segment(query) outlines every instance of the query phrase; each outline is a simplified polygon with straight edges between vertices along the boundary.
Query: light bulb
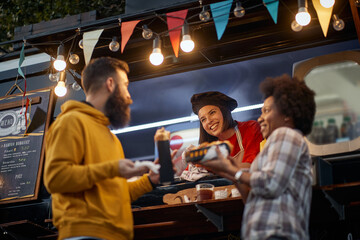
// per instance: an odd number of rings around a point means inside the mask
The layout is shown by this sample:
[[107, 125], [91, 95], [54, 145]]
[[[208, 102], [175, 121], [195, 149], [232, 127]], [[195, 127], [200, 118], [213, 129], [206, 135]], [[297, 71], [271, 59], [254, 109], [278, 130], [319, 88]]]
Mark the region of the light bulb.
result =
[[147, 40], [151, 39], [153, 36], [153, 31], [146, 26], [148, 25], [144, 25], [142, 26], [143, 30], [142, 33], [142, 37]]
[[333, 17], [333, 27], [336, 31], [340, 31], [344, 29], [345, 25], [345, 23], [341, 18], [340, 20], [336, 14], [334, 14]]
[[109, 43], [109, 49], [114, 52], [117, 52], [119, 50], [120, 46], [119, 42], [117, 41], [117, 37], [113, 37], [112, 41]]
[[355, 0], [355, 5], [356, 7], [360, 7], [360, 0]]
[[72, 89], [76, 91], [79, 91], [81, 88], [81, 86], [76, 82], [75, 81], [72, 85]]
[[181, 49], [185, 52], [191, 52], [194, 48], [195, 45], [191, 38], [190, 34], [189, 33], [189, 26], [187, 22], [182, 26], [182, 36], [183, 34], [182, 40], [180, 44]]
[[236, 2], [236, 7], [234, 8], [234, 12], [233, 10], [235, 16], [239, 18], [243, 17], [245, 14], [245, 9], [242, 7], [241, 2]]
[[211, 16], [209, 11], [205, 8], [205, 5], [199, 15], [199, 19], [204, 22], [205, 22], [209, 21]]
[[67, 94], [67, 89], [65, 83], [66, 82], [61, 81], [60, 80], [55, 88], [55, 90], [54, 90], [56, 95], [59, 97], [61, 97], [65, 96], [66, 92]]
[[62, 71], [66, 68], [66, 64], [64, 56], [65, 51], [64, 49], [64, 45], [62, 44], [60, 44], [57, 50], [57, 57], [53, 64], [55, 69], [58, 71]]
[[83, 39], [81, 39], [78, 44], [81, 49], [83, 49]]
[[150, 55], [149, 59], [152, 64], [156, 66], [160, 65], [163, 61], [164, 60], [164, 56], [162, 55], [161, 50], [160, 48], [157, 48], [153, 49], [153, 51]]
[[325, 8], [330, 8], [334, 5], [335, 1], [336, 0], [320, 0], [320, 4]]
[[57, 73], [50, 73], [49, 76], [49, 80], [53, 82], [57, 82], [59, 80], [60, 72], [55, 72]]
[[80, 58], [79, 57], [77, 54], [72, 53], [69, 58], [69, 62], [74, 65], [78, 63], [79, 63]]
[[291, 24], [291, 27], [293, 31], [298, 32], [302, 30], [303, 28], [303, 26], [302, 26], [295, 21], [297, 20], [293, 20]]
[[66, 67], [66, 63], [64, 59], [64, 56], [62, 55], [58, 55], [56, 60], [55, 60], [53, 64], [55, 69], [58, 71], [63, 71]]
[[161, 52], [161, 41], [160, 37], [156, 37], [153, 41], [153, 50], [149, 57], [150, 62], [154, 65], [156, 66], [159, 65], [163, 62], [164, 58], [164, 57]]
[[185, 52], [191, 52], [194, 48], [195, 45], [190, 36], [191, 35], [184, 35], [180, 44], [181, 49]]
[[305, 7], [300, 7], [298, 12], [295, 17], [297, 23], [302, 26], [305, 26], [309, 24], [311, 20], [311, 16], [310, 15]]

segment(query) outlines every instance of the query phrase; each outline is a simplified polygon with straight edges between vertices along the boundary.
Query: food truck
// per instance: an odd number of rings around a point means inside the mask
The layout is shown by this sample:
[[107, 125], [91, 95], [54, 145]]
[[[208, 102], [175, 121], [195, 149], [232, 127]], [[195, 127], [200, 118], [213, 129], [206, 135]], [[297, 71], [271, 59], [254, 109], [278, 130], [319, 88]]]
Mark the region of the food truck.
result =
[[[124, 14], [97, 20], [95, 11], [65, 18], [18, 28], [15, 39], [5, 44], [14, 44], [14, 52], [0, 57], [0, 148], [1, 160], [0, 191], [0, 239], [57, 239], [57, 230], [52, 226], [51, 197], [43, 186], [42, 177], [44, 160], [42, 138], [46, 130], [59, 113], [61, 104], [70, 99], [82, 100], [86, 97], [80, 86], [81, 71], [90, 59], [108, 55], [123, 60], [129, 64], [129, 91], [133, 100], [131, 107], [131, 120], [128, 127], [112, 130], [122, 142], [126, 157], [135, 161], [153, 161], [157, 155], [154, 137], [156, 129], [163, 127], [171, 132], [170, 145], [171, 150], [178, 149], [175, 180], [171, 185], [159, 186], [133, 203], [135, 239], [238, 239], [242, 214], [244, 206], [240, 196], [194, 202], [191, 198], [197, 182], [185, 182], [177, 178], [185, 167], [180, 155], [189, 144], [198, 145], [199, 123], [196, 115], [192, 113], [190, 99], [193, 94], [208, 91], [220, 91], [237, 100], [239, 106], [232, 113], [234, 119], [240, 121], [255, 120], [259, 117], [263, 100], [259, 90], [259, 83], [267, 77], [279, 76], [285, 73], [303, 80], [316, 94], [317, 111], [312, 132], [306, 138], [313, 161], [313, 196], [310, 223], [311, 239], [360, 239], [359, 182], [360, 114], [359, 95], [360, 56], [359, 47], [360, 25], [358, 0], [337, 0], [331, 9], [327, 25], [316, 7], [316, 1], [306, 3], [312, 20], [308, 26], [300, 27], [293, 21], [302, 1], [275, 1], [276, 7], [266, 1], [231, 1], [219, 17], [224, 16], [226, 24], [217, 22], [214, 6], [222, 1], [197, 1], [191, 0], [175, 1], [128, 1]], [[27, 135], [14, 141], [8, 127], [16, 128], [14, 123], [27, 125], [20, 116], [21, 109], [28, 109], [22, 102], [26, 84], [26, 91], [33, 102], [30, 117], [38, 126], [33, 125], [19, 131], [33, 130], [38, 136], [37, 140], [29, 140]], [[183, 52], [178, 46], [182, 32], [187, 31], [195, 43], [193, 52]], [[61, 47], [69, 63], [62, 75], [54, 71], [52, 63], [58, 56]], [[230, 195], [232, 183], [222, 178], [208, 180], [219, 190], [227, 189]], [[153, 65], [148, 58], [150, 54], [160, 49], [164, 61], [159, 65]], [[62, 80], [65, 84], [68, 93], [63, 97], [56, 97], [54, 87]], [[9, 178], [21, 179], [28, 175], [28, 182], [20, 181], [8, 185]], [[14, 165], [12, 158], [22, 159], [22, 165]], [[15, 156], [15, 147], [21, 150], [22, 157]], [[19, 64], [21, 54], [24, 53], [24, 62]], [[89, 39], [95, 41], [92, 46], [87, 45]], [[25, 78], [19, 72], [20, 65]], [[171, 194], [175, 194], [170, 202]]]

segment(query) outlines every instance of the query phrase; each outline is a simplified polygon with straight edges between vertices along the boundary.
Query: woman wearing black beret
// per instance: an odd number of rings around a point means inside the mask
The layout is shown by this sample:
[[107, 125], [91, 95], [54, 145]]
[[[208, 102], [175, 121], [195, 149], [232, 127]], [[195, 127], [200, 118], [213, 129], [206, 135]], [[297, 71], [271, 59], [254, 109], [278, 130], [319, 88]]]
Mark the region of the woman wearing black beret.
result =
[[[198, 115], [200, 122], [200, 133], [199, 144], [206, 142], [210, 142], [219, 140], [221, 141], [228, 140], [233, 145], [233, 149], [230, 154], [233, 158], [235, 164], [240, 168], [248, 168], [260, 150], [260, 143], [263, 139], [263, 138], [260, 132], [260, 127], [258, 123], [252, 120], [250, 121], [240, 122], [233, 120], [231, 113], [237, 106], [237, 101], [234, 99], [220, 92], [215, 91], [211, 91], [192, 95], [191, 101], [193, 112]], [[190, 165], [189, 165], [182, 174], [181, 178], [192, 181], [198, 180], [198, 179], [208, 175], [206, 170], [202, 169], [197, 169]]]

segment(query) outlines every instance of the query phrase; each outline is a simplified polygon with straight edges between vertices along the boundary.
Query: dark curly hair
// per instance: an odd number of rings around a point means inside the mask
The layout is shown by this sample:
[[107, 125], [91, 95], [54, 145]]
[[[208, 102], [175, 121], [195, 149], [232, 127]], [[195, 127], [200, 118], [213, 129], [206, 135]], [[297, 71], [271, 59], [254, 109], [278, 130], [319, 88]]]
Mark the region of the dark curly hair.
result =
[[271, 96], [274, 98], [274, 102], [281, 113], [288, 117], [290, 117], [293, 121], [296, 129], [298, 129], [305, 135], [310, 134], [312, 127], [316, 108], [315, 99], [314, 101], [315, 92], [308, 88], [304, 81], [300, 81], [295, 78], [291, 78], [288, 74], [281, 75], [283, 76], [272, 78], [266, 78], [260, 85], [260, 89], [263, 94], [265, 99]]

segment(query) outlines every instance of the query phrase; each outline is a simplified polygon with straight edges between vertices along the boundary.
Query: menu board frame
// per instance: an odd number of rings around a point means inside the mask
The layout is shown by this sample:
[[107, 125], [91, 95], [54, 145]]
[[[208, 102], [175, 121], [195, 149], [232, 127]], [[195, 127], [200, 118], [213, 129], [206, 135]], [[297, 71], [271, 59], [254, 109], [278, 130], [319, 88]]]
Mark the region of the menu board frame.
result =
[[54, 93], [54, 88], [50, 87], [27, 92], [24, 97], [23, 93], [0, 97], [0, 193], [0, 205], [4, 204], [38, 200], [41, 185], [45, 154], [44, 143], [44, 138], [53, 116], [57, 97]]

